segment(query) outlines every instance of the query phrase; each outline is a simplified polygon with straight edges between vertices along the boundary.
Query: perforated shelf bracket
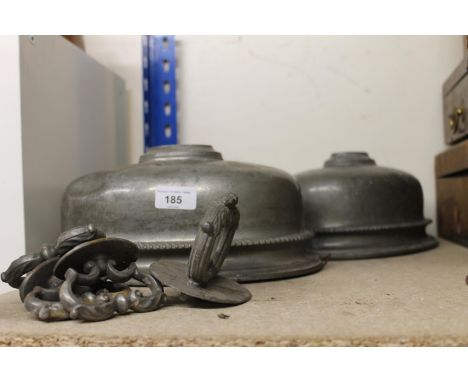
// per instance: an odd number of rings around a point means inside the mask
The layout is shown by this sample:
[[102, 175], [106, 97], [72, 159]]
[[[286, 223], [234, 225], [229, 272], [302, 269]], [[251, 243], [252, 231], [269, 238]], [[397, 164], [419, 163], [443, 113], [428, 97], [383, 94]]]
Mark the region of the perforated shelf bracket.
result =
[[176, 80], [175, 71], [176, 67], [175, 44], [175, 40], [174, 36], [156, 36], [150, 35], [142, 37], [143, 63], [143, 85], [144, 107], [144, 132], [145, 152], [149, 147], [164, 145], [177, 144], [177, 127]]

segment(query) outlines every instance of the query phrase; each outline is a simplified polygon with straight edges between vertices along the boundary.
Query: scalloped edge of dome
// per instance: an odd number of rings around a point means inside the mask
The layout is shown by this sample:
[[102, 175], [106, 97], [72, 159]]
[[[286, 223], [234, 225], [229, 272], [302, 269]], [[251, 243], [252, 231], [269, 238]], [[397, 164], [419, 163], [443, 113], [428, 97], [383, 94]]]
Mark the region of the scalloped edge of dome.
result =
[[[258, 240], [245, 239], [233, 240], [232, 247], [267, 246], [295, 242], [302, 242], [310, 239], [315, 235], [310, 231], [305, 230], [297, 234], [287, 235], [275, 238], [270, 238]], [[190, 249], [195, 241], [190, 241], [162, 242], [140, 242], [134, 241], [140, 250], [167, 250]]]

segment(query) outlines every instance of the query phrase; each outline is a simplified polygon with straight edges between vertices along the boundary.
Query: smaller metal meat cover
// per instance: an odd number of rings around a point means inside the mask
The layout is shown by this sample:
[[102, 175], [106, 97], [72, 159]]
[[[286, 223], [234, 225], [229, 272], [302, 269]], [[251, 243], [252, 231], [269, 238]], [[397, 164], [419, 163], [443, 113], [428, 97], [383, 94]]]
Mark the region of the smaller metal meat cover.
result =
[[381, 257], [413, 253], [426, 250], [437, 246], [437, 240], [426, 234], [425, 227], [432, 222], [423, 216], [423, 193], [420, 183], [414, 176], [399, 170], [377, 166], [374, 160], [369, 157], [367, 153], [359, 152], [343, 152], [332, 154], [331, 158], [326, 161], [323, 168], [300, 173], [296, 177], [300, 185], [303, 199], [306, 227], [316, 234], [309, 242], [309, 251], [335, 259], [352, 259]]
[[62, 225], [64, 229], [91, 223], [103, 230], [110, 236], [131, 240], [139, 247], [138, 266], [147, 268], [152, 262], [163, 259], [171, 259], [186, 263], [197, 232], [199, 223], [210, 203], [231, 191], [239, 196], [238, 207], [240, 214], [240, 221], [229, 252], [220, 275], [244, 282], [276, 279], [302, 275], [320, 270], [325, 265], [318, 255], [306, 253], [306, 244], [313, 234], [304, 228], [301, 196], [299, 186], [293, 176], [275, 168], [245, 163], [224, 161], [221, 154], [208, 145], [173, 145], [154, 148], [145, 153], [137, 164], [111, 171], [100, 172], [84, 176], [71, 183], [65, 191], [62, 204]]

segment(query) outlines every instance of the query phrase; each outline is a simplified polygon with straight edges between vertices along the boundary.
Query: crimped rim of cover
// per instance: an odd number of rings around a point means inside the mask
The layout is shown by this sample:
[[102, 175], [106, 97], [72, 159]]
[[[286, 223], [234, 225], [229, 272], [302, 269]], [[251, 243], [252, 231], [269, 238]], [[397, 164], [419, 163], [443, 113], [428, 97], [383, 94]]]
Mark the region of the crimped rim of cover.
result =
[[386, 231], [408, 229], [417, 228], [421, 228], [426, 226], [433, 222], [431, 219], [421, 219], [423, 220], [412, 222], [406, 222], [394, 224], [387, 224], [371, 226], [341, 227], [334, 227], [314, 228], [314, 232], [317, 234], [338, 233], [363, 232], [367, 232]]
[[395, 256], [408, 255], [417, 253], [432, 249], [438, 246], [438, 240], [432, 236], [424, 234], [424, 235], [410, 243], [408, 242], [401, 244], [398, 239], [390, 241], [379, 247], [374, 246], [371, 248], [358, 247], [354, 248], [336, 248], [332, 249], [312, 248], [308, 251], [308, 253], [327, 258], [330, 260], [354, 260], [391, 257]]
[[[273, 245], [305, 241], [310, 239], [315, 235], [310, 231], [305, 230], [300, 233], [271, 238], [257, 240], [247, 239], [234, 239], [230, 247], [240, 247], [263, 246], [273, 246]], [[193, 239], [188, 241], [160, 242], [142, 242], [134, 241], [140, 250], [171, 250], [190, 249], [195, 241]]]

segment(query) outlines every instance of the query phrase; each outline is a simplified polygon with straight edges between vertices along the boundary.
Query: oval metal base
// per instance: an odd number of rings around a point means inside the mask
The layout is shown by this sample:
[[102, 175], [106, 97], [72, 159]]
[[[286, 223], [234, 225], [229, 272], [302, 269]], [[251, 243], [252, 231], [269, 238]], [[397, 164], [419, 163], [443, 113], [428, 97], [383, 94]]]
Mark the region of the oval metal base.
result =
[[195, 284], [189, 280], [187, 272], [187, 265], [175, 261], [163, 260], [150, 265], [150, 273], [164, 284], [172, 287], [189, 296], [206, 301], [217, 303], [233, 305], [238, 305], [249, 301], [252, 297], [250, 292], [244, 287], [234, 281], [224, 277], [218, 276], [212, 279], [202, 286]]
[[[219, 275], [225, 277], [229, 278], [241, 283], [274, 280], [301, 276], [314, 273], [319, 271], [325, 266], [326, 262], [317, 254], [306, 253], [305, 243], [301, 243], [301, 248], [294, 246], [287, 245], [268, 248], [248, 247], [240, 248], [232, 248], [227, 256]], [[165, 260], [176, 261], [180, 263], [187, 264], [190, 249], [185, 250], [173, 250], [152, 252], [146, 251], [141, 251], [136, 265], [147, 270], [152, 262]]]
[[49, 281], [53, 275], [53, 271], [56, 264], [60, 258], [58, 257], [54, 257], [36, 266], [35, 269], [28, 274], [23, 281], [19, 289], [19, 293], [21, 301], [23, 301], [28, 293], [32, 291], [34, 287], [39, 286], [43, 288], [50, 288]]
[[386, 257], [416, 253], [435, 248], [438, 244], [436, 239], [423, 233], [411, 233], [396, 231], [394, 232], [361, 232], [345, 233], [323, 234], [317, 234], [311, 243], [310, 252], [322, 256], [328, 256], [330, 260], [345, 260], [362, 259]]
[[99, 256], [106, 256], [115, 261], [115, 265], [117, 269], [124, 269], [137, 260], [138, 252], [137, 246], [130, 241], [118, 238], [101, 238], [83, 243], [75, 247], [64, 255], [55, 265], [54, 274], [61, 279], [65, 279], [65, 274], [68, 269], [72, 268], [81, 273], [83, 267], [87, 261], [93, 261]]

